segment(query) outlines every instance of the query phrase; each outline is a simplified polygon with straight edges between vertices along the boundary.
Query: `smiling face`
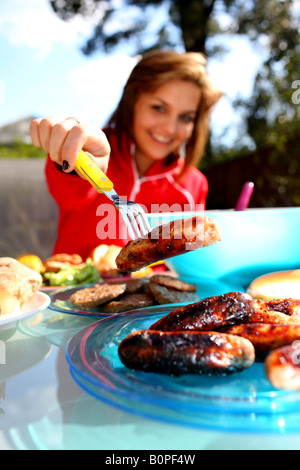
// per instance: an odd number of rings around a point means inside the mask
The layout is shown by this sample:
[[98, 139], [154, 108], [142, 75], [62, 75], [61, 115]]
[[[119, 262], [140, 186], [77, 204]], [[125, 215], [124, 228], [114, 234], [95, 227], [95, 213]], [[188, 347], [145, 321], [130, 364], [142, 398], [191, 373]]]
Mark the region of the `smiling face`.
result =
[[192, 82], [180, 80], [172, 80], [161, 86], [152, 92], [142, 93], [137, 100], [134, 108], [133, 135], [136, 145], [136, 155], [135, 153], [136, 164], [140, 175], [143, 175], [152, 164], [155, 161], [164, 159], [171, 154], [178, 151], [182, 144], [190, 138], [193, 132], [202, 94], [201, 88]]

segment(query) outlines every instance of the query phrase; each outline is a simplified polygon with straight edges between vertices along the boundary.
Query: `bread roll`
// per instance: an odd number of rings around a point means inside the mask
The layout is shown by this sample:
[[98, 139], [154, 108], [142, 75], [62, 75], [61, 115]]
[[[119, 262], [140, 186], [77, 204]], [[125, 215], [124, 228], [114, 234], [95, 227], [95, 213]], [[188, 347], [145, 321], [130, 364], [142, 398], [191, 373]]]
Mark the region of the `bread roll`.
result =
[[17, 298], [8, 292], [0, 290], [0, 318], [12, 314], [16, 312], [20, 309], [20, 304]]
[[20, 303], [21, 306], [31, 299], [36, 293], [42, 285], [42, 276], [38, 273], [20, 263], [16, 260], [12, 258], [0, 258], [0, 291], [5, 291], [16, 297]]
[[300, 299], [300, 269], [298, 270], [278, 271], [259, 277], [253, 281], [247, 290], [247, 293], [256, 299], [266, 300], [291, 298], [296, 299]]

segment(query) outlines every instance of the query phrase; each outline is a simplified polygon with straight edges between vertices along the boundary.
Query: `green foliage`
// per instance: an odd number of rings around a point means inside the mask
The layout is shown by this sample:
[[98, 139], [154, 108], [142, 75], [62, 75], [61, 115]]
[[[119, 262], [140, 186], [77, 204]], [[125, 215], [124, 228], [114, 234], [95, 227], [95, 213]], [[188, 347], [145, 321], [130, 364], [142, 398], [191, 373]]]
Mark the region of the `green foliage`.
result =
[[41, 149], [37, 148], [31, 144], [26, 144], [19, 141], [16, 141], [11, 144], [7, 145], [0, 145], [0, 159], [16, 159], [41, 158], [46, 158], [46, 153]]
[[260, 49], [266, 58], [256, 78], [252, 96], [246, 101], [236, 103], [237, 109], [245, 113], [248, 134], [253, 140], [257, 148], [272, 146], [282, 153], [286, 152], [288, 141], [296, 139], [299, 126], [300, 110], [299, 92], [295, 91], [295, 87], [300, 89], [299, 75], [300, 65], [300, 42], [299, 15], [294, 8], [294, 2], [290, 0], [281, 1], [275, 0], [252, 0], [252, 13], [246, 16], [244, 12], [238, 12], [237, 18], [240, 34], [246, 34]]

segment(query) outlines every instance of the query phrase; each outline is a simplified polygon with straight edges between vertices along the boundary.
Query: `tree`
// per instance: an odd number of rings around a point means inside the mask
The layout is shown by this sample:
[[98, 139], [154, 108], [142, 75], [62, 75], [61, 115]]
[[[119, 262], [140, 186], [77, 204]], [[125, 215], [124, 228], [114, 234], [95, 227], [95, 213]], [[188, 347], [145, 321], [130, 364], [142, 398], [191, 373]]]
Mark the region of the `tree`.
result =
[[92, 16], [98, 8], [102, 8], [102, 19], [96, 27], [92, 36], [83, 47], [84, 54], [89, 55], [100, 49], [109, 52], [122, 42], [132, 41], [132, 47], [133, 53], [143, 53], [149, 50], [161, 47], [183, 47], [187, 50], [206, 52], [206, 42], [212, 28], [211, 16], [214, 11], [215, 4], [222, 3], [230, 5], [236, 0], [228, 0], [224, 3], [223, 0], [134, 0], [124, 0], [116, 7], [115, 0], [50, 0], [50, 4], [56, 13], [64, 20], [68, 20], [75, 15]]
[[266, 1], [256, 0], [253, 4], [252, 14], [246, 15], [241, 11], [237, 16], [239, 26], [238, 33], [246, 35], [261, 48], [263, 43], [268, 45], [264, 47], [267, 53], [266, 58], [256, 78], [253, 93], [248, 102], [236, 103], [246, 110], [248, 132], [259, 149], [263, 146], [275, 145], [279, 150], [283, 150], [284, 145], [290, 138], [295, 139], [300, 116], [295, 89], [299, 78], [300, 62], [300, 43], [299, 22], [300, 16], [295, 9], [293, 0], [270, 0]]

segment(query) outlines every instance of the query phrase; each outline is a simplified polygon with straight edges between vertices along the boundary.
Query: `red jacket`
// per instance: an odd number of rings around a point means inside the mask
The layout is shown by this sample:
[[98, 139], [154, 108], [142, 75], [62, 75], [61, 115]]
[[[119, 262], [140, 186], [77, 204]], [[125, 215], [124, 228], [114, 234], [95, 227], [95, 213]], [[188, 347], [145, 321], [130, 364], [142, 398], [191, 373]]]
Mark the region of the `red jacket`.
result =
[[[89, 256], [93, 248], [101, 244], [115, 244], [123, 247], [128, 240], [128, 234], [119, 214], [105, 195], [100, 194], [85, 180], [74, 174], [66, 174], [48, 157], [45, 170], [49, 190], [59, 207], [59, 217], [58, 236], [53, 253], [79, 253], [84, 259]], [[176, 182], [176, 177], [182, 168], [184, 161], [179, 159], [167, 166], [164, 161], [156, 161], [141, 179], [138, 175], [134, 160], [130, 152], [120, 152], [117, 147], [116, 139], [110, 137], [111, 153], [107, 174], [114, 184], [115, 189], [119, 196], [140, 203], [148, 213], [174, 212], [200, 209], [200, 203], [204, 209], [208, 191], [208, 185], [207, 180], [201, 172], [192, 166], [188, 168], [180, 182]]]

